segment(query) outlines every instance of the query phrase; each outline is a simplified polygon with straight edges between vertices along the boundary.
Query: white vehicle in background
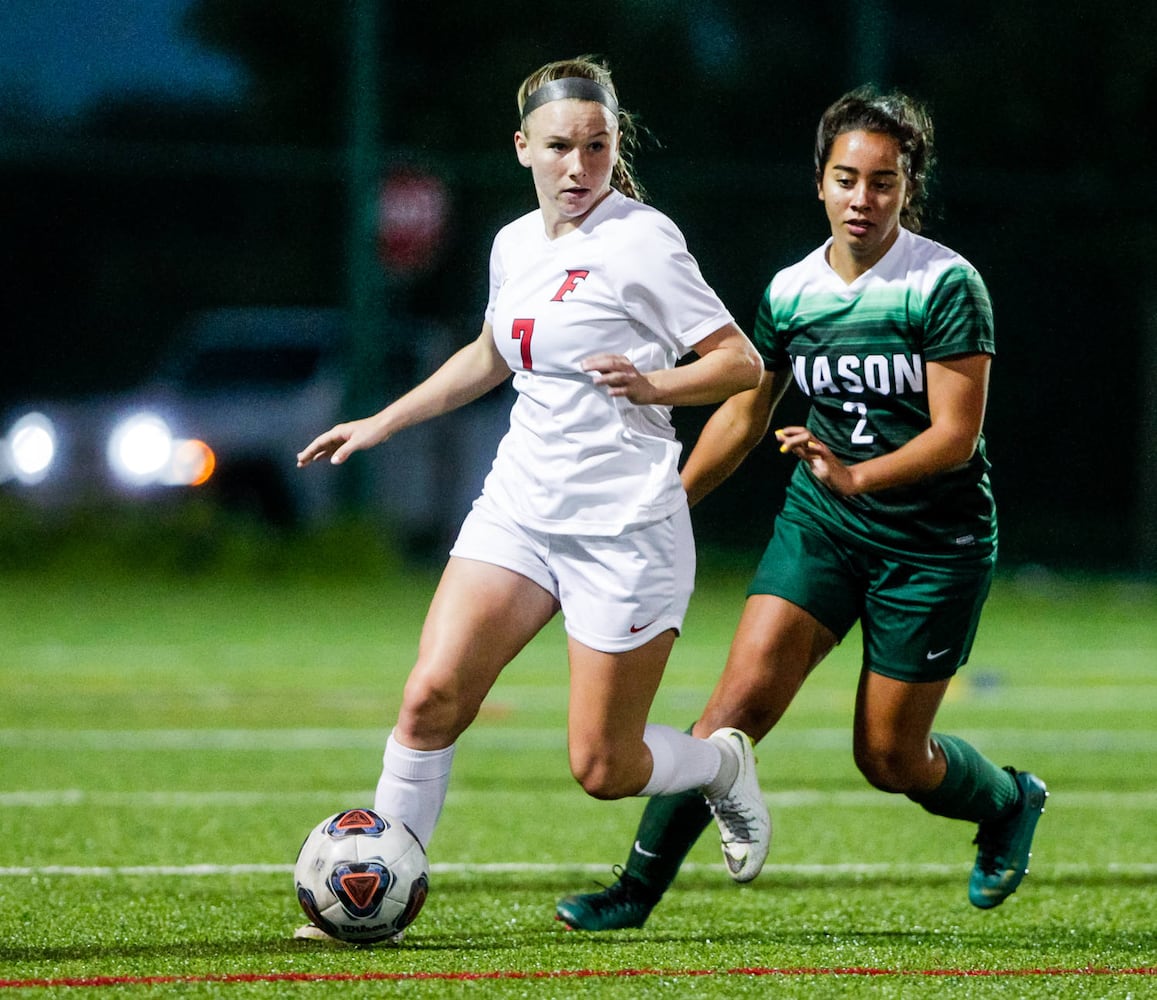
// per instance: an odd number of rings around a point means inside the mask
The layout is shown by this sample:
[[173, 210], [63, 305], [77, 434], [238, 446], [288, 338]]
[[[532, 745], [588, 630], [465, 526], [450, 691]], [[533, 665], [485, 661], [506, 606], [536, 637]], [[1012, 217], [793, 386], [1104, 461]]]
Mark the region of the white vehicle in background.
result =
[[[35, 401], [6, 415], [0, 430], [0, 488], [46, 506], [74, 506], [118, 497], [153, 503], [174, 491], [202, 490], [226, 506], [250, 512], [276, 525], [307, 524], [334, 514], [347, 498], [352, 476], [364, 476], [363, 490], [374, 509], [411, 536], [444, 537], [463, 515], [480, 486], [506, 421], [507, 402], [496, 397], [410, 430], [358, 459], [362, 467], [296, 469], [295, 454], [319, 432], [356, 414], [343, 413], [347, 336], [343, 313], [333, 308], [221, 308], [193, 314], [158, 366], [156, 376], [127, 394], [101, 398]], [[412, 386], [450, 353], [446, 335], [426, 322], [408, 320], [384, 329], [382, 404]]]

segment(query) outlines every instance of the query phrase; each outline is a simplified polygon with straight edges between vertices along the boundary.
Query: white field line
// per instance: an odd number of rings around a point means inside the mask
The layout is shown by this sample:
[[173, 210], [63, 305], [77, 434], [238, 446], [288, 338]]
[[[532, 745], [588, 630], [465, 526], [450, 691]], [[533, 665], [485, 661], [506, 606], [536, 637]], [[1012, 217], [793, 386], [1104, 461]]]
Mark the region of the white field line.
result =
[[[24, 866], [0, 866], [0, 878], [65, 876], [82, 877], [212, 877], [258, 875], [285, 875], [293, 873], [293, 864], [241, 864], [227, 865], [201, 864], [178, 866], [70, 866], [64, 865]], [[968, 870], [968, 863], [947, 864], [935, 863], [842, 863], [838, 864], [766, 864], [762, 871], [768, 874], [818, 876], [952, 876]], [[472, 875], [491, 874], [608, 874], [606, 863], [528, 863], [508, 862], [494, 863], [444, 862], [431, 864], [431, 873]], [[1055, 877], [1079, 877], [1092, 875], [1157, 876], [1157, 863], [1109, 863], [1098, 865], [1083, 863], [1065, 864], [1040, 865]], [[681, 867], [681, 871], [693, 873], [722, 871], [722, 865], [688, 862]]]
[[[0, 792], [0, 809], [30, 809], [71, 807], [160, 808], [242, 807], [276, 804], [324, 802], [338, 809], [341, 803], [365, 804], [371, 796], [368, 789], [353, 790], [267, 791], [94, 791], [79, 789], [35, 790]], [[811, 808], [827, 806], [842, 807], [911, 808], [906, 798], [866, 788], [862, 790], [822, 791], [806, 789], [767, 791], [764, 799], [772, 809]], [[1157, 810], [1157, 789], [1129, 791], [1063, 791], [1050, 800], [1050, 808], [1057, 805], [1104, 810]], [[529, 798], [539, 805], [545, 802], [569, 803], [586, 802], [577, 786], [572, 789], [551, 791], [531, 790], [508, 790], [498, 793], [488, 790], [451, 790], [447, 799], [448, 806], [493, 800], [497, 794], [504, 798]]]
[[[93, 729], [76, 730], [0, 728], [0, 749], [64, 751], [166, 751], [217, 750], [267, 752], [288, 752], [354, 749], [381, 752], [389, 727], [378, 729], [307, 728], [280, 729], [147, 729], [143, 730]], [[1080, 729], [1028, 730], [1013, 727], [981, 729], [963, 728], [953, 731], [983, 747], [993, 747], [993, 752], [1020, 749], [1044, 752], [1157, 752], [1157, 730]], [[460, 746], [511, 750], [550, 749], [565, 751], [565, 732], [560, 728], [477, 727], [463, 735]], [[778, 750], [851, 750], [851, 727], [795, 729], [784, 727], [761, 743], [761, 751], [772, 755]]]

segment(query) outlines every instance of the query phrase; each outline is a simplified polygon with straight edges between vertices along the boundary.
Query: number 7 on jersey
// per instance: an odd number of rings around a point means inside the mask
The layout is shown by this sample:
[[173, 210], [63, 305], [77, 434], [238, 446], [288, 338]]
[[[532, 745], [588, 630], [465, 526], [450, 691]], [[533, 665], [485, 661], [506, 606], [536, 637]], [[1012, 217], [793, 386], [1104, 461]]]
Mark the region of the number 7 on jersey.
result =
[[523, 368], [528, 371], [533, 370], [531, 347], [531, 341], [533, 334], [535, 322], [534, 318], [526, 319], [515, 318], [512, 325], [512, 339], [520, 341], [520, 351]]

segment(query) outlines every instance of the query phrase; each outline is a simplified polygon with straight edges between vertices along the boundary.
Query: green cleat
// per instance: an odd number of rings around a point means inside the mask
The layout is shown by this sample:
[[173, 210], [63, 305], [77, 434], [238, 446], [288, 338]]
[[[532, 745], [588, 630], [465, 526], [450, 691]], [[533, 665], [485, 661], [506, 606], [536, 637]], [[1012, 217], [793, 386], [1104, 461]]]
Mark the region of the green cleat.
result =
[[969, 900], [976, 907], [986, 909], [997, 907], [1015, 891], [1027, 873], [1033, 835], [1048, 796], [1045, 784], [1034, 775], [1007, 767], [1020, 789], [1021, 797], [1016, 809], [1006, 818], [981, 822], [974, 844], [978, 845], [977, 857], [969, 882]]
[[642, 927], [658, 900], [642, 881], [616, 868], [617, 879], [612, 885], [596, 892], [566, 896], [557, 903], [555, 918], [573, 930], [600, 931]]

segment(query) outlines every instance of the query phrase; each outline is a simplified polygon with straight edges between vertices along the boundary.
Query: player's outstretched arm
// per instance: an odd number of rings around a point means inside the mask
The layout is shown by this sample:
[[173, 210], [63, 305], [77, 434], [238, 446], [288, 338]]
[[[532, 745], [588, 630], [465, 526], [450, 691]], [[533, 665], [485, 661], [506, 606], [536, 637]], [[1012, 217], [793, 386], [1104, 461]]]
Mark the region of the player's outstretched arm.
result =
[[453, 355], [428, 378], [394, 402], [370, 417], [339, 424], [319, 435], [297, 455], [297, 466], [301, 468], [327, 457], [332, 464], [341, 464], [353, 453], [383, 443], [399, 431], [454, 410], [480, 397], [510, 376], [510, 369], [497, 351], [489, 324], [484, 324], [479, 337]]

